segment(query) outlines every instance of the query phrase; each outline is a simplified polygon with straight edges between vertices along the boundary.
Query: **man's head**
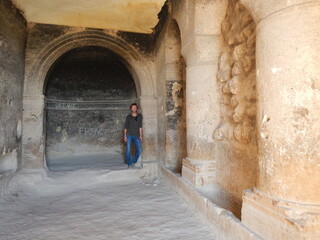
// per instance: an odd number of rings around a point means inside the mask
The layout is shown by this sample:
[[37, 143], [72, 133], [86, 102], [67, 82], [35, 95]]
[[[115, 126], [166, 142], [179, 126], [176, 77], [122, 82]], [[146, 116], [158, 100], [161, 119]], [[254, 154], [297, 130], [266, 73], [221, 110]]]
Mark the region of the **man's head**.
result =
[[130, 106], [130, 109], [132, 113], [136, 113], [138, 109], [138, 105], [136, 103], [132, 103]]

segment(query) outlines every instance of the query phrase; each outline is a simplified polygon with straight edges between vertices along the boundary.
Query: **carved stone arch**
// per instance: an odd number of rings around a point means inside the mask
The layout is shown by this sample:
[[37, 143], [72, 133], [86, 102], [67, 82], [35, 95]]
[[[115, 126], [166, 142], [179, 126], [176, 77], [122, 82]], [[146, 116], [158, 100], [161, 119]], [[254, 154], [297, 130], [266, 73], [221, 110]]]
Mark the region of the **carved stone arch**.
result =
[[[69, 51], [77, 48], [89, 46], [106, 48], [119, 56], [123, 61], [132, 76], [136, 86], [138, 101], [144, 114], [144, 149], [142, 157], [143, 160], [151, 161], [155, 160], [154, 154], [156, 147], [154, 143], [154, 126], [156, 126], [156, 113], [154, 110], [156, 107], [155, 89], [154, 78], [151, 72], [147, 60], [136, 49], [119, 37], [110, 35], [101, 31], [93, 30], [87, 30], [81, 32], [73, 33], [62, 36], [49, 43], [32, 58], [33, 62], [27, 62], [32, 59], [28, 59], [28, 51], [27, 54], [24, 88], [23, 105], [23, 123], [22, 146], [22, 168], [46, 168], [44, 125], [44, 108], [45, 101], [44, 96], [46, 80], [47, 75], [50, 69], [61, 56]], [[29, 53], [33, 55], [31, 48]]]
[[166, 133], [166, 154], [165, 163], [166, 167], [170, 168], [178, 172], [181, 172], [182, 164], [182, 160], [186, 155], [186, 139], [185, 94], [185, 63], [181, 53], [181, 36], [180, 29], [175, 19], [171, 18], [168, 23], [165, 36], [165, 53], [166, 75], [166, 95]]
[[[183, 31], [183, 27], [188, 28], [186, 25], [189, 25], [189, 23], [190, 22], [186, 21], [187, 17], [187, 14], [180, 14], [184, 11], [187, 10], [185, 3], [179, 1], [175, 1], [172, 0], [168, 1], [169, 10], [171, 17], [168, 28], [176, 27], [179, 29], [180, 35], [180, 41], [184, 40], [183, 39], [184, 32]], [[170, 29], [166, 30], [168, 31]]]
[[167, 63], [175, 61], [179, 61], [181, 57], [181, 34], [179, 26], [176, 20], [174, 19], [170, 19], [167, 30], [165, 40], [166, 49], [165, 47], [166, 60], [166, 64]]
[[123, 63], [125, 64], [132, 75], [136, 85], [138, 96], [154, 96], [155, 92], [154, 85], [151, 74], [144, 61], [143, 57], [136, 50], [123, 40], [115, 36], [108, 35], [100, 31], [85, 31], [66, 35], [57, 39], [52, 42], [39, 53], [37, 58], [31, 65], [30, 69], [26, 75], [24, 95], [43, 95], [45, 84], [46, 75], [53, 64], [65, 53], [76, 48], [86, 46], [95, 46], [107, 48], [117, 54], [123, 59]]

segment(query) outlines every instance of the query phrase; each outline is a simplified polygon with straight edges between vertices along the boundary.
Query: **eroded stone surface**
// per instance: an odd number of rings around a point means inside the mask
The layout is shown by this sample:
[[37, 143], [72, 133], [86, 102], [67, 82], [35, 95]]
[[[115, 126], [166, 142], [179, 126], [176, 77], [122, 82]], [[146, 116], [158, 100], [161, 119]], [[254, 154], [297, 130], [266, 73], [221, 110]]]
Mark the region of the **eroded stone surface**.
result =
[[16, 5], [23, 11], [26, 18], [29, 22], [48, 24], [64, 25], [68, 26], [97, 28], [118, 30], [143, 33], [151, 33], [158, 21], [157, 15], [160, 11], [165, 1], [163, 0], [154, 0], [150, 1], [142, 0], [124, 0], [110, 1], [100, 0], [88, 1], [84, 0], [64, 1], [59, 0], [55, 1], [41, 0], [31, 1], [19, 0], [15, 0]]
[[238, 200], [238, 207], [241, 206], [241, 201], [242, 191], [247, 188], [252, 188], [255, 183], [257, 175], [258, 159], [257, 151], [256, 110], [257, 95], [256, 84], [255, 49], [255, 24], [248, 11], [241, 5], [239, 1], [230, 0], [226, 16], [222, 24], [222, 31], [225, 45], [219, 60], [219, 69], [217, 75], [221, 97], [221, 122], [219, 127], [214, 132], [212, 137], [218, 141], [217, 159], [219, 159], [217, 170], [217, 180], [222, 188], [233, 194]]
[[3, 172], [17, 169], [18, 160], [19, 158], [19, 166], [21, 163], [21, 136], [22, 102], [22, 95], [24, 71], [24, 60], [26, 36], [26, 22], [17, 9], [13, 7], [9, 1], [5, 0], [0, 2], [0, 77], [0, 172]]
[[222, 103], [224, 104], [223, 124], [228, 124], [233, 131], [233, 136], [229, 134], [227, 130], [219, 128], [215, 134], [218, 138], [223, 139], [230, 140], [234, 139], [242, 144], [247, 144], [250, 142], [256, 142], [256, 132], [255, 128], [256, 122], [256, 102], [257, 98], [256, 94], [255, 59], [255, 23], [245, 8], [237, 1], [230, 1], [226, 18], [222, 24], [222, 30], [226, 44], [219, 60], [219, 70], [217, 75], [223, 95]]
[[[167, 2], [159, 15], [162, 19], [151, 34], [130, 33], [116, 30], [56, 25], [29, 23], [27, 40], [23, 20], [6, 0], [0, 2], [0, 69], [1, 151], [0, 168], [13, 169], [17, 161], [23, 161], [23, 168], [45, 168], [46, 127], [43, 123], [44, 117], [46, 77], [61, 56], [75, 48], [90, 46], [106, 48], [118, 55], [133, 79], [144, 120], [143, 158], [148, 161], [157, 161], [174, 172], [162, 169], [184, 199], [204, 218], [214, 231], [223, 239], [260, 239], [251, 230], [268, 239], [319, 239], [319, 118], [319, 43], [319, 1], [297, 0], [288, 1], [284, 0], [221, 0], [211, 1], [176, 0]], [[87, 127], [77, 129], [85, 135], [104, 134], [100, 127], [107, 121], [115, 125], [119, 116], [112, 111], [107, 114], [98, 111], [89, 118], [93, 119]], [[68, 108], [82, 108], [87, 106], [77, 99], [61, 104], [48, 99], [47, 104], [54, 108], [62, 108], [59, 114], [47, 114], [56, 119], [63, 119]], [[50, 127], [50, 131], [55, 132], [57, 140], [64, 146], [72, 137], [73, 131], [62, 123]], [[12, 176], [2, 176], [0, 180], [0, 193], [6, 193]], [[110, 101], [108, 92], [91, 91], [91, 96]], [[68, 92], [63, 87], [53, 92], [69, 98]], [[26, 39], [27, 43], [25, 66], [22, 42]], [[19, 156], [19, 143], [21, 137], [23, 154]], [[23, 66], [26, 70], [24, 87], [22, 83]], [[130, 26], [138, 26], [135, 19], [130, 19]], [[93, 19], [82, 15], [83, 19], [90, 24]], [[254, 188], [253, 192], [246, 190], [241, 201], [242, 191], [247, 188]], [[62, 17], [66, 13], [61, 9], [56, 14]], [[112, 97], [119, 97], [121, 92], [112, 92]], [[23, 108], [21, 104], [22, 87], [24, 91]], [[81, 115], [78, 123], [87, 119]], [[242, 222], [237, 219], [242, 212]], [[193, 187], [207, 185], [202, 189]], [[119, 127], [116, 134], [122, 135]], [[140, 8], [146, 10], [149, 5]], [[107, 140], [101, 137], [97, 141]], [[62, 18], [54, 20], [66, 21]]]
[[96, 47], [84, 47], [75, 49], [65, 54], [53, 68], [47, 78], [46, 88], [45, 92], [46, 96], [46, 145], [47, 161], [54, 153], [68, 155], [68, 156], [81, 153], [108, 152], [124, 153], [124, 147], [122, 143], [124, 122], [126, 117], [130, 112], [129, 108], [130, 104], [137, 101], [137, 95], [133, 78], [126, 67], [122, 62], [122, 59], [107, 49]]
[[[257, 38], [257, 74], [259, 99], [257, 115], [259, 135], [259, 158], [258, 181], [252, 195], [248, 193], [244, 194], [243, 211], [243, 222], [266, 239], [318, 239], [320, 235], [319, 209], [320, 197], [320, 184], [318, 180], [320, 175], [319, 152], [313, 149], [318, 149], [319, 143], [319, 125], [318, 117], [320, 96], [314, 85], [314, 80], [319, 76], [320, 57], [314, 53], [320, 52], [318, 24], [320, 17], [320, 8], [319, 1], [302, 1], [278, 1], [269, 5], [264, 1], [243, 1], [248, 7], [258, 21]], [[270, 222], [277, 222], [275, 227], [271, 226]], [[272, 236], [266, 229], [273, 229]], [[261, 219], [258, 223], [257, 219]]]

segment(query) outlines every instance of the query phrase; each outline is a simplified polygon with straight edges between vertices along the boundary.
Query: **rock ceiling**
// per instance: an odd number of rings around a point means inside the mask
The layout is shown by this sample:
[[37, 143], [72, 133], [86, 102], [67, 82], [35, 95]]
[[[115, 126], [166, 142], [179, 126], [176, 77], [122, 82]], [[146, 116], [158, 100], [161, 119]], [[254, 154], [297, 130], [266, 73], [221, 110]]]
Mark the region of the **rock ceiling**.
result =
[[158, 14], [164, 4], [165, 0], [12, 0], [15, 4], [24, 14], [28, 22], [62, 25], [81, 27], [86, 27], [117, 30], [142, 33], [151, 33], [153, 28], [158, 22]]

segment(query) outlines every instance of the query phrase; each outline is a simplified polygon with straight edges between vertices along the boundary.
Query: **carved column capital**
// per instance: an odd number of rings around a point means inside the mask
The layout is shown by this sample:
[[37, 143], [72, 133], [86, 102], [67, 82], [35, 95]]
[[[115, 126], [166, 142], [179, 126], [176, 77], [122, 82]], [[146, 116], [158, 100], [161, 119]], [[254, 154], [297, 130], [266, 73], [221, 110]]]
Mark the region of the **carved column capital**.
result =
[[287, 9], [295, 6], [300, 5], [319, 2], [320, 4], [320, 0], [312, 0], [314, 1], [306, 0], [289, 0], [291, 1], [285, 0], [240, 0], [240, 1], [248, 10], [254, 19], [257, 24], [264, 19], [269, 16], [273, 14]]
[[220, 54], [221, 44], [221, 24], [226, 14], [228, 4], [228, 0], [216, 0], [212, 1], [204, 0], [196, 0], [193, 4], [188, 14], [192, 16], [192, 23], [189, 28], [181, 28], [182, 44], [181, 53], [185, 60], [188, 66], [193, 65], [198, 65], [203, 63], [208, 64], [208, 62], [212, 62], [217, 61]]
[[204, 0], [196, 0], [194, 7], [194, 35], [221, 35], [221, 23], [225, 17], [228, 4], [228, 0], [216, 0], [212, 1]]

